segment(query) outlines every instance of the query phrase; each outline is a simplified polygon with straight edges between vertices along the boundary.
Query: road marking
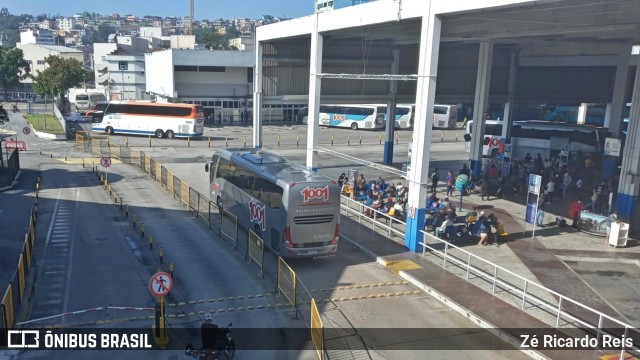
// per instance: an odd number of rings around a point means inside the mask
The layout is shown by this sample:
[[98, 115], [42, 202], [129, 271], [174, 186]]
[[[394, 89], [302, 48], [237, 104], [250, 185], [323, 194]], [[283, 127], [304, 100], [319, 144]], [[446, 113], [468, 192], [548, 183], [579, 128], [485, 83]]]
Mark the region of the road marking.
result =
[[[178, 313], [166, 314], [166, 318], [188, 318], [202, 315], [207, 311], [214, 313], [243, 312], [282, 308], [287, 308], [292, 307], [290, 303], [272, 303], [259, 305], [242, 307], [232, 307], [206, 310], [192, 311], [185, 313]], [[389, 297], [396, 297], [423, 293], [419, 290], [413, 291], [409, 291], [394, 293], [386, 293], [364, 295], [338, 298], [334, 298], [316, 299], [317, 302], [343, 302], [350, 301], [371, 300]], [[105, 320], [99, 320], [91, 322], [48, 325], [43, 325], [44, 328], [67, 328], [125, 322], [141, 321], [154, 319], [153, 315], [145, 317], [120, 318]], [[309, 305], [310, 301], [306, 301], [299, 304]]]
[[[282, 294], [267, 293], [262, 294], [250, 295], [240, 295], [227, 297], [211, 298], [205, 299], [184, 301], [177, 303], [168, 303], [167, 306], [172, 307], [176, 307], [196, 304], [197, 303], [209, 303], [240, 300], [246, 301], [251, 300], [260, 299], [264, 297], [282, 297]], [[361, 289], [379, 287], [401, 285], [408, 285], [409, 281], [398, 281], [396, 282], [376, 283], [355, 285], [343, 286], [325, 289], [313, 289], [309, 290], [310, 293], [314, 293], [332, 291], [339, 291], [355, 289]]]

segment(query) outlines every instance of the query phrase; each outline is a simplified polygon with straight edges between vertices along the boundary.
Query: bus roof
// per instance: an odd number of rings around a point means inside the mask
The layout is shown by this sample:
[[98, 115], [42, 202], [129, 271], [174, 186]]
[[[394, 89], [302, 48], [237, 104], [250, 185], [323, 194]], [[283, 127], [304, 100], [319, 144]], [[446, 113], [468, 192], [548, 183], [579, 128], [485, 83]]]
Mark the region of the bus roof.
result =
[[580, 124], [566, 123], [545, 121], [541, 120], [524, 120], [522, 121], [516, 121], [513, 123], [522, 127], [527, 128], [553, 129], [564, 130], [570, 130], [588, 132], [595, 130], [608, 131], [605, 127], [591, 125], [585, 124]]
[[198, 106], [193, 104], [177, 103], [162, 103], [147, 101], [127, 100], [121, 101], [123, 100], [113, 100], [107, 102], [110, 104], [130, 104], [143, 106], [147, 106], [170, 107], [189, 107]]
[[228, 148], [216, 150], [216, 153], [223, 155], [242, 165], [259, 173], [275, 182], [279, 179], [287, 183], [296, 182], [296, 183], [311, 182], [316, 182], [320, 180], [328, 180], [329, 178], [298, 165], [294, 164], [286, 159], [271, 152], [256, 148]]

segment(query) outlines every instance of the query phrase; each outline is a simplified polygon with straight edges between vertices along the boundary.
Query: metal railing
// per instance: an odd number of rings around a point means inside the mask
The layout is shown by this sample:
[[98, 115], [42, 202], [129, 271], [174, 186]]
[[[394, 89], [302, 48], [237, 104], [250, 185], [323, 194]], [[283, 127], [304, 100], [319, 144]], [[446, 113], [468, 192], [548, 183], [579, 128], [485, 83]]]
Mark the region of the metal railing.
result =
[[[347, 196], [341, 195], [341, 209], [357, 218], [358, 223], [370, 223], [372, 230], [383, 229], [386, 231], [388, 237], [397, 236], [404, 238], [404, 230], [406, 226], [406, 223], [390, 215], [381, 212], [375, 209]], [[370, 217], [365, 214], [365, 210], [372, 212], [372, 217]]]
[[[422, 256], [427, 255], [427, 249], [433, 254], [442, 258], [442, 267], [446, 268], [448, 264], [457, 266], [466, 273], [465, 278], [469, 282], [471, 274], [489, 283], [492, 288], [491, 293], [496, 294], [497, 289], [501, 289], [517, 296], [522, 310], [526, 310], [527, 304], [531, 304], [535, 308], [541, 308], [549, 314], [553, 315], [556, 329], [561, 326], [563, 320], [567, 323], [573, 322], [577, 326], [592, 330], [597, 334], [598, 338], [603, 334], [611, 334], [608, 330], [615, 329], [620, 332], [616, 336], [640, 338], [640, 331], [631, 325], [581, 303], [520, 275], [514, 272], [426, 232], [421, 230], [425, 240], [419, 243], [423, 248]], [[372, 229], [386, 232], [388, 237], [395, 236], [404, 238], [406, 223], [363, 204], [357, 200], [342, 195], [341, 209], [349, 215], [356, 217], [359, 223], [369, 223]], [[367, 209], [373, 213], [373, 217], [369, 217], [364, 214]], [[556, 298], [556, 302], [545, 300], [544, 296]], [[587, 314], [587, 319], [576, 314], [578, 312], [583, 312]], [[631, 349], [640, 350], [636, 345]], [[575, 310], [567, 310], [572, 306]], [[427, 239], [434, 243], [429, 243]]]
[[[443, 261], [442, 266], [446, 267], [448, 262], [462, 268], [466, 273], [466, 280], [470, 281], [471, 273], [492, 284], [492, 293], [496, 294], [496, 289], [500, 288], [518, 296], [521, 308], [523, 312], [528, 303], [538, 309], [542, 309], [555, 317], [555, 328], [560, 327], [563, 320], [568, 324], [596, 331], [598, 339], [602, 334], [610, 334], [608, 330], [615, 329], [621, 331], [617, 336], [631, 337], [636, 338], [640, 337], [640, 331], [631, 325], [610, 316], [570, 298], [560, 293], [528, 279], [514, 272], [421, 230], [424, 237], [433, 241], [435, 244], [430, 244], [425, 241], [419, 243], [423, 248], [422, 256], [426, 255], [428, 249], [434, 254], [441, 257]], [[558, 302], [553, 302], [546, 300], [541, 297], [546, 295], [556, 298]], [[579, 316], [577, 312], [585, 312], [590, 319]], [[492, 270], [488, 271], [475, 264], [483, 265]], [[508, 280], [508, 276], [521, 283], [515, 285], [513, 280]], [[566, 307], [575, 307], [570, 312]], [[638, 351], [637, 345], [631, 348]], [[452, 254], [459, 251], [460, 255]]]

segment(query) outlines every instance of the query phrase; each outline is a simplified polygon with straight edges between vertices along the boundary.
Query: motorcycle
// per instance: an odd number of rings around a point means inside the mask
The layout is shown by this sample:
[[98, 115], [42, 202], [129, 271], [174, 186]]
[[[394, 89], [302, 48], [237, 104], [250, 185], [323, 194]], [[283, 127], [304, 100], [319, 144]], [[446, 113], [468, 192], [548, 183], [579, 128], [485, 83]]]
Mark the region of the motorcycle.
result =
[[232, 325], [232, 323], [228, 323], [227, 327], [221, 327], [220, 330], [225, 333], [226, 338], [226, 342], [224, 352], [220, 353], [221, 352], [217, 350], [207, 349], [196, 350], [191, 343], [187, 344], [185, 351], [185, 355], [190, 357], [195, 360], [232, 360], [235, 355], [235, 343], [230, 334], [231, 332], [230, 328]]

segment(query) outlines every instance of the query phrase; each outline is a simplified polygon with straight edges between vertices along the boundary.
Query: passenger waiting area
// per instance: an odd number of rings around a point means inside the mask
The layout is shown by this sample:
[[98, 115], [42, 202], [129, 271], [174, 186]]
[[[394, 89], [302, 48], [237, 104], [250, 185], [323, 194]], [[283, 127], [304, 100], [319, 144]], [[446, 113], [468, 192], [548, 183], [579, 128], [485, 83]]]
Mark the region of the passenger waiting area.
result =
[[[498, 245], [509, 235], [493, 213], [486, 214], [476, 207], [463, 215], [457, 215], [455, 203], [447, 197], [439, 198], [434, 191], [425, 203], [426, 215], [424, 230], [430, 232], [440, 238], [456, 244], [471, 243], [475, 241], [482, 246], [492, 243]], [[400, 182], [394, 183], [386, 183], [380, 178], [367, 182], [363, 174], [356, 175], [352, 173], [350, 180], [344, 172], [338, 180], [342, 193], [364, 205], [362, 211], [366, 217], [388, 221], [391, 218], [402, 222], [406, 220], [408, 188]]]

